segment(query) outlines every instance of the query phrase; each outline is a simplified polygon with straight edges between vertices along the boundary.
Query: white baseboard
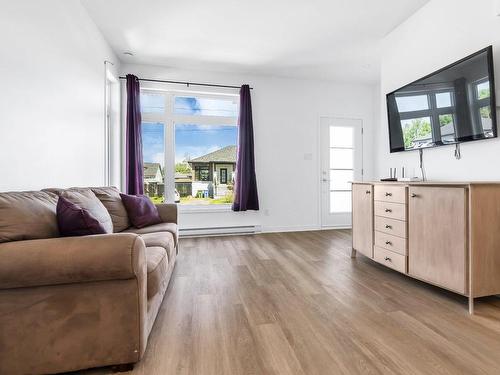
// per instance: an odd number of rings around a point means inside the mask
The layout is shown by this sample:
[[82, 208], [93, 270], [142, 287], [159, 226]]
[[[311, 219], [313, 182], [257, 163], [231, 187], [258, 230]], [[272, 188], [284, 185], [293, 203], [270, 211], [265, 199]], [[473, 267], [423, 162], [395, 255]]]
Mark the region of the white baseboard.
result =
[[202, 228], [186, 228], [180, 229], [180, 237], [186, 238], [189, 237], [222, 236], [233, 235], [241, 235], [261, 233], [271, 233], [313, 231], [341, 229], [351, 229], [351, 227], [341, 226], [343, 227], [323, 227], [318, 225], [302, 226], [271, 226], [263, 227], [259, 225], [255, 225], [253, 226], [237, 226]]
[[346, 226], [330, 227], [315, 225], [309, 226], [272, 226], [262, 227], [262, 233], [271, 233], [290, 232], [313, 231], [325, 230], [344, 229], [352, 229], [352, 226]]
[[239, 235], [260, 233], [262, 230], [260, 225], [252, 225], [250, 226], [234, 226], [218, 227], [196, 228], [181, 228], [179, 231], [179, 236], [184, 238], [189, 237], [223, 236], [228, 235]]
[[317, 225], [312, 225], [308, 226], [267, 226], [262, 227], [262, 232], [265, 233], [272, 233], [287, 232], [291, 232], [310, 231], [321, 230], [321, 227]]
[[339, 229], [337, 230], [346, 229], [352, 229], [352, 226], [323, 226], [322, 225], [321, 230], [332, 230]]

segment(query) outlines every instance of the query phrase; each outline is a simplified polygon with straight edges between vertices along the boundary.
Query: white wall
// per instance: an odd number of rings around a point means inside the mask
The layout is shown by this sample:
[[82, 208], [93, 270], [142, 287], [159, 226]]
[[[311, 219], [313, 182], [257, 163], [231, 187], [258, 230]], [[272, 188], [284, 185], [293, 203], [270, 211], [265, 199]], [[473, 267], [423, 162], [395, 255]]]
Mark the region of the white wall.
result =
[[[495, 6], [498, 2], [494, 0], [459, 1], [455, 0], [433, 0], [388, 35], [383, 42], [383, 55], [381, 67], [380, 108], [380, 121], [376, 135], [376, 166], [375, 173], [377, 177], [388, 176], [388, 168], [404, 166], [418, 170], [418, 151], [389, 154], [389, 148], [385, 94], [466, 56], [489, 45], [493, 45], [493, 49], [496, 75], [497, 100], [500, 100], [499, 84], [500, 66], [500, 17], [496, 17]], [[424, 151], [424, 162], [428, 180], [500, 180], [500, 170], [497, 166], [497, 159], [500, 152], [500, 139], [496, 139], [461, 144], [462, 160], [454, 159], [454, 146], [447, 146]]]
[[[319, 115], [325, 115], [360, 118], [364, 121], [365, 131], [365, 171], [367, 177], [371, 177], [373, 167], [372, 160], [372, 121], [374, 114], [374, 92], [372, 86], [339, 84], [328, 82], [288, 79], [251, 75], [240, 75], [195, 71], [184, 71], [162, 67], [139, 65], [122, 65], [122, 74], [131, 73], [143, 78], [151, 78], [239, 85], [246, 82], [253, 87], [252, 96], [255, 142], [256, 167], [261, 211], [241, 213], [188, 213], [180, 216], [181, 226], [185, 228], [236, 225], [261, 224], [264, 231], [310, 229], [319, 228], [319, 154], [318, 143]], [[312, 154], [312, 160], [306, 160], [305, 154]]]
[[40, 1], [16, 0], [12, 1], [2, 1], [0, 15], [0, 170], [0, 191], [38, 189], [51, 186], [87, 186], [104, 184], [104, 60], [111, 60], [117, 68], [117, 59], [78, 0], [48, 0]]

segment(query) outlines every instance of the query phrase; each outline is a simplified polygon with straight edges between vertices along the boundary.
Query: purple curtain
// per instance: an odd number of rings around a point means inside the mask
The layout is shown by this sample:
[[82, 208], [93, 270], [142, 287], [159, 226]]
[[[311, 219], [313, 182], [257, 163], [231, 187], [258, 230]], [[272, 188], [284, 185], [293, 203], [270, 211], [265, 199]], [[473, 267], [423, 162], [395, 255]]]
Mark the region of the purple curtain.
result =
[[240, 90], [240, 108], [238, 128], [238, 142], [237, 153], [236, 174], [234, 190], [235, 191], [234, 200], [232, 207], [233, 211], [259, 210], [259, 207], [255, 169], [254, 150], [253, 125], [250, 90], [249, 85], [243, 85]]
[[142, 146], [141, 123], [140, 96], [140, 85], [139, 80], [135, 75], [128, 74], [126, 77], [127, 92], [126, 145], [126, 190], [127, 194], [139, 195], [144, 193], [143, 176], [143, 161]]

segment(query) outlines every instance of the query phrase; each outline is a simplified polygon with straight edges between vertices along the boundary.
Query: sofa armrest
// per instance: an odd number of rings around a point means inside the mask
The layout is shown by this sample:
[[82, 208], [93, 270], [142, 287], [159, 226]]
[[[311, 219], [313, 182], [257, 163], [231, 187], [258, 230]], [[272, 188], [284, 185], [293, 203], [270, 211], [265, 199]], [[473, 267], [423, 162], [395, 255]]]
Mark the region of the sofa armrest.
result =
[[168, 223], [175, 223], [177, 224], [178, 219], [178, 215], [177, 204], [172, 204], [164, 203], [162, 204], [157, 204], [156, 206], [158, 210], [160, 216], [163, 222]]
[[138, 235], [120, 233], [114, 234], [19, 241], [0, 244], [0, 289], [16, 288], [97, 281], [128, 279], [138, 277], [141, 272], [145, 272], [145, 243]]

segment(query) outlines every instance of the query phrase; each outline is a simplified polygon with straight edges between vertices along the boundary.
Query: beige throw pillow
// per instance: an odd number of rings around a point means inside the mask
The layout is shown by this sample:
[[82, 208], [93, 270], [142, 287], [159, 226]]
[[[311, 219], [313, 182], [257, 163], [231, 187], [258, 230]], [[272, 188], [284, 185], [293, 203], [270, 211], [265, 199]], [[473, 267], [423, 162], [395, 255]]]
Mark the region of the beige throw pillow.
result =
[[41, 239], [58, 237], [59, 233], [56, 216], [56, 206], [58, 198], [55, 194], [39, 191], [33, 191], [29, 192], [14, 192], [0, 193], [0, 243], [5, 242], [21, 240]]
[[101, 202], [105, 207], [109, 213], [111, 217], [113, 224], [113, 228], [114, 232], [121, 232], [129, 228], [131, 225], [127, 212], [120, 196], [119, 190], [115, 187], [100, 187], [98, 188], [91, 188], [94, 193]]

